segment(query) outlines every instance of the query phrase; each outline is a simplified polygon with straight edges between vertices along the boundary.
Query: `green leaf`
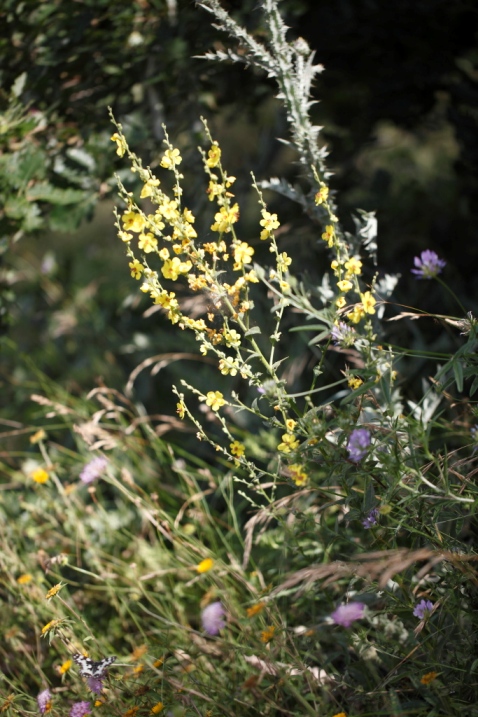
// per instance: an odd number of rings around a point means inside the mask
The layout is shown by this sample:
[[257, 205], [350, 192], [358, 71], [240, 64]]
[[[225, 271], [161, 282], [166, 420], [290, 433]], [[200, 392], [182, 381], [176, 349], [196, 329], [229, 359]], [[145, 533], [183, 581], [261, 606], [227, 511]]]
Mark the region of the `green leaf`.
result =
[[453, 371], [457, 388], [459, 392], [463, 392], [463, 367], [461, 361], [453, 361]]
[[63, 189], [55, 187], [46, 182], [41, 182], [28, 189], [27, 198], [30, 201], [44, 201], [51, 204], [60, 205], [78, 204], [85, 199], [85, 193], [83, 190], [73, 189]]

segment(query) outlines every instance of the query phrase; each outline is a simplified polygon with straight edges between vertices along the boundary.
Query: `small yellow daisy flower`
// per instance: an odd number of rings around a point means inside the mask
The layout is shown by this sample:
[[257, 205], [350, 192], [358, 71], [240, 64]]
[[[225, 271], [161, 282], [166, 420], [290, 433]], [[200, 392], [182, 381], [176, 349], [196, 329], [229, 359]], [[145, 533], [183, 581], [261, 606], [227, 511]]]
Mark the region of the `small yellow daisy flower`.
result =
[[164, 706], [162, 702], [161, 701], [157, 703], [151, 708], [151, 713], [154, 714], [159, 714], [164, 708]]
[[210, 558], [205, 558], [207, 559], [202, 560], [196, 567], [197, 572], [201, 574], [209, 571], [213, 568], [214, 564], [214, 560]]
[[33, 579], [31, 574], [26, 573], [28, 574], [23, 574], [18, 577], [16, 581], [19, 585], [24, 585], [29, 583]]
[[59, 671], [60, 674], [65, 674], [71, 669], [72, 665], [72, 660], [68, 659], [60, 666]]
[[44, 469], [42, 468], [38, 468], [36, 469], [30, 473], [30, 476], [33, 480], [34, 481], [39, 484], [43, 484], [47, 482], [49, 478], [49, 473]]
[[51, 599], [58, 594], [64, 585], [62, 583], [58, 583], [58, 584], [54, 586], [49, 590], [45, 596], [45, 599], [49, 600]]

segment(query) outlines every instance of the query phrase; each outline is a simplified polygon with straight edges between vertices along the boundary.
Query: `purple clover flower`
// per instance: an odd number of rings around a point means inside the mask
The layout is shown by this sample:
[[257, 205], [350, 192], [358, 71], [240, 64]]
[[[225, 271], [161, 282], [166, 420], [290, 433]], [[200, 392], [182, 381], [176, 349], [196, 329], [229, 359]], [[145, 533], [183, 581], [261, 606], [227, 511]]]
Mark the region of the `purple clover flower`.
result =
[[421, 253], [420, 257], [415, 257], [414, 260], [415, 269], [411, 269], [411, 272], [415, 274], [419, 279], [430, 279], [434, 278], [439, 274], [445, 266], [446, 262], [438, 257], [438, 256], [433, 250], [426, 250]]
[[378, 520], [379, 512], [377, 508], [375, 508], [370, 511], [368, 515], [362, 522], [362, 524], [365, 529], [369, 529], [378, 522]]
[[427, 618], [431, 610], [433, 609], [434, 605], [431, 601], [422, 599], [415, 607], [413, 611], [413, 615], [421, 620]]
[[352, 346], [355, 340], [356, 334], [355, 330], [345, 322], [341, 321], [333, 325], [331, 332], [331, 337], [335, 345], [340, 345], [343, 347], [348, 347]]
[[224, 607], [219, 600], [208, 605], [202, 612], [201, 618], [203, 629], [210, 635], [217, 635], [221, 629], [223, 629], [225, 625], [224, 617], [225, 613]]
[[347, 628], [351, 626], [352, 622], [362, 618], [364, 614], [365, 606], [362, 602], [352, 602], [347, 604], [341, 605], [331, 614], [331, 617], [335, 623]]
[[371, 442], [371, 434], [366, 428], [358, 428], [353, 430], [349, 437], [347, 444], [347, 450], [349, 454], [349, 459], [354, 462], [359, 462], [366, 454]]
[[73, 704], [70, 713], [70, 717], [85, 717], [85, 715], [91, 714], [90, 703], [87, 701], [81, 701]]
[[50, 709], [51, 691], [47, 688], [39, 693], [37, 697], [37, 701], [39, 710], [42, 715]]
[[87, 682], [88, 686], [91, 691], [98, 694], [102, 692], [103, 686], [103, 681], [105, 676], [104, 674], [96, 677], [94, 676], [87, 676]]
[[92, 482], [98, 478], [103, 474], [107, 467], [108, 463], [107, 459], [101, 456], [97, 456], [87, 463], [84, 467], [80, 474], [80, 478], [83, 483], [88, 484]]

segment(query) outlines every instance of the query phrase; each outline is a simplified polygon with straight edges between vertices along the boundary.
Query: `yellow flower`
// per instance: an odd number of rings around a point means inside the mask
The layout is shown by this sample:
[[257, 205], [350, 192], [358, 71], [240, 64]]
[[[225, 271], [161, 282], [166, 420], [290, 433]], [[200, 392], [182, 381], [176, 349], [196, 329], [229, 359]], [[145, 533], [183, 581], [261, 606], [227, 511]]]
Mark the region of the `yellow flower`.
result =
[[238, 221], [239, 217], [239, 206], [236, 202], [231, 208], [221, 207], [219, 212], [215, 214], [215, 223], [211, 226], [211, 230], [222, 233], [231, 231], [232, 225]]
[[211, 147], [208, 152], [208, 159], [206, 160], [206, 164], [209, 168], [213, 168], [217, 166], [220, 160], [221, 156], [221, 150], [217, 143], [213, 143]]
[[341, 713], [337, 713], [331, 717], [347, 717], [346, 713], [344, 712], [339, 712]]
[[273, 213], [269, 213], [267, 210], [263, 209], [261, 212], [263, 219], [259, 223], [263, 228], [260, 237], [262, 241], [270, 237], [271, 232], [280, 227], [280, 223], [277, 218], [277, 214]]
[[157, 702], [151, 709], [151, 713], [154, 714], [159, 714], [164, 708], [164, 706], [162, 702]]
[[356, 377], [350, 377], [348, 380], [348, 387], [354, 390], [358, 389], [363, 383], [363, 382], [360, 378]]
[[426, 685], [430, 683], [435, 680], [439, 673], [432, 671], [422, 676], [420, 680], [421, 684]]
[[32, 435], [29, 440], [32, 445], [34, 445], [41, 441], [45, 440], [47, 435], [45, 431], [42, 429], [40, 429]]
[[353, 288], [353, 284], [347, 279], [345, 279], [338, 282], [337, 281], [337, 285], [340, 291], [344, 293], [349, 291]]
[[286, 422], [286, 427], [287, 431], [291, 433], [293, 432], [296, 425], [297, 425], [297, 421], [296, 421], [293, 419], [287, 419]]
[[344, 307], [346, 304], [347, 303], [345, 298], [342, 294], [342, 296], [340, 296], [336, 299], [335, 304], [339, 309]]
[[164, 263], [161, 270], [164, 277], [171, 280], [176, 281], [180, 274], [187, 274], [192, 267], [192, 263], [189, 261], [183, 262], [176, 256], [171, 259], [167, 259]]
[[156, 187], [158, 187], [160, 183], [159, 179], [154, 177], [147, 180], [142, 189], [140, 196], [140, 198], [145, 198], [153, 196]]
[[181, 420], [183, 420], [185, 416], [185, 408], [186, 408], [183, 402], [181, 401], [177, 403], [177, 412]]
[[269, 626], [269, 627], [262, 631], [261, 634], [260, 638], [261, 642], [265, 643], [266, 644], [271, 641], [274, 635], [275, 631], [276, 628], [273, 626]]
[[175, 166], [180, 164], [182, 160], [179, 150], [176, 148], [166, 150], [164, 155], [159, 164], [164, 168], [169, 169], [173, 169]]
[[217, 411], [226, 404], [225, 400], [222, 393], [218, 391], [211, 391], [207, 393], [206, 400], [206, 405], [210, 406], [213, 411]]
[[58, 594], [64, 585], [61, 583], [59, 583], [53, 587], [49, 590], [45, 596], [45, 599], [49, 600], [51, 599]]
[[36, 483], [43, 484], [49, 479], [49, 475], [47, 471], [42, 468], [38, 468], [36, 469], [30, 473], [30, 476]]
[[239, 458], [243, 456], [245, 452], [245, 445], [240, 442], [236, 440], [234, 442], [230, 444], [230, 450], [231, 454]]
[[293, 464], [289, 466], [289, 470], [291, 474], [292, 479], [297, 486], [302, 486], [307, 482], [308, 478], [308, 474], [304, 470], [303, 466], [297, 464]]
[[136, 279], [140, 279], [143, 271], [144, 271], [144, 266], [136, 259], [135, 259], [131, 262], [129, 262], [129, 267], [131, 272], [131, 276]]
[[368, 291], [360, 295], [361, 301], [362, 301], [363, 309], [367, 314], [375, 314], [375, 309], [374, 307], [376, 303], [376, 299], [372, 296], [371, 292]]
[[225, 330], [223, 335], [225, 343], [227, 347], [237, 348], [241, 343], [241, 337], [239, 333], [234, 329], [228, 329], [230, 330]]
[[278, 450], [285, 453], [289, 453], [292, 451], [297, 449], [299, 445], [299, 441], [295, 438], [294, 434], [286, 434], [288, 433], [282, 435], [282, 441], [277, 447]]
[[142, 231], [145, 226], [146, 222], [145, 218], [140, 214], [133, 211], [128, 211], [123, 214], [122, 217], [123, 226], [125, 231], [132, 231], [138, 233]]
[[322, 185], [319, 191], [316, 193], [315, 198], [315, 205], [319, 205], [326, 202], [328, 197], [329, 192], [329, 188], [327, 186], [323, 185]]
[[265, 605], [266, 604], [262, 601], [261, 601], [250, 607], [246, 609], [247, 617], [250, 618], [258, 614], [264, 609]]
[[277, 256], [277, 267], [279, 271], [284, 272], [286, 271], [291, 264], [292, 263], [292, 259], [288, 256], [286, 252], [283, 252]]
[[344, 265], [348, 275], [360, 275], [362, 266], [362, 262], [358, 259], [353, 257], [346, 261]]
[[58, 620], [53, 620], [46, 624], [41, 630], [41, 634], [44, 635], [48, 633], [50, 631], [55, 628], [55, 626], [62, 622], [61, 621], [61, 620], [56, 619]]
[[353, 310], [350, 314], [347, 315], [351, 322], [356, 324], [365, 316], [365, 312], [362, 305], [355, 305], [354, 309]]
[[239, 270], [246, 264], [251, 262], [252, 257], [254, 253], [254, 249], [245, 242], [242, 242], [234, 247], [234, 270]]
[[59, 671], [60, 674], [64, 674], [69, 671], [72, 665], [72, 660], [68, 659], [60, 666]]
[[146, 253], [150, 253], [156, 250], [158, 245], [157, 240], [151, 232], [146, 233], [141, 233], [139, 236], [138, 248]]
[[135, 717], [135, 716], [139, 710], [139, 708], [138, 706], [134, 706], [123, 713], [123, 717]]
[[133, 236], [133, 235], [127, 232], [120, 230], [119, 232], [118, 230], [118, 235], [121, 240], [126, 243], [128, 243], [132, 240]]
[[335, 231], [333, 225], [327, 225], [323, 234], [321, 235], [324, 240], [328, 245], [330, 248], [334, 245]]
[[127, 149], [126, 141], [125, 141], [124, 137], [123, 137], [117, 133], [115, 133], [110, 137], [111, 141], [113, 141], [117, 143], [117, 147], [116, 152], [119, 157], [123, 157]]
[[207, 559], [202, 560], [196, 567], [197, 572], [201, 574], [209, 571], [213, 568], [214, 564], [214, 560], [210, 558], [205, 558]]
[[19, 585], [23, 585], [27, 584], [33, 579], [31, 574], [23, 574], [18, 577], [16, 581]]

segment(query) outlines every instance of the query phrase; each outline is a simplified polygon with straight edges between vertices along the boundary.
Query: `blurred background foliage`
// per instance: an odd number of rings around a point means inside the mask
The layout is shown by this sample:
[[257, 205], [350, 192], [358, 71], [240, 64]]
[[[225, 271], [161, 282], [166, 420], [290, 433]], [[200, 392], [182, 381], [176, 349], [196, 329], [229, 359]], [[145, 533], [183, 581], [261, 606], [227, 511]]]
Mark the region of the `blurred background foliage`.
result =
[[[110, 105], [138, 155], [154, 168], [160, 161], [163, 122], [183, 155], [186, 200], [206, 232], [212, 218], [197, 146], [202, 140], [199, 116], [205, 116], [222, 147], [225, 168], [237, 177], [236, 194], [242, 209], [239, 231], [251, 244], [258, 235], [258, 206], [250, 188], [250, 170], [260, 179], [277, 174], [292, 182], [301, 182], [291, 151], [276, 139], [287, 136], [287, 125], [270, 80], [236, 65], [211, 63], [196, 58], [211, 48], [227, 47], [228, 39], [211, 26], [209, 16], [188, 0], [94, 0], [21, 2], [4, 0], [0, 9], [0, 166], [1, 314], [4, 345], [1, 378], [6, 420], [23, 422], [29, 414], [27, 398], [39, 370], [77, 396], [98, 383], [122, 389], [132, 371], [143, 361], [157, 355], [197, 352], [195, 344], [184, 332], [179, 337], [131, 281], [122, 245], [115, 237], [112, 212], [115, 200], [115, 171], [132, 190], [136, 179], [115, 155], [107, 109]], [[331, 150], [328, 160], [342, 220], [347, 227], [357, 207], [378, 212], [380, 272], [402, 274], [394, 299], [400, 304], [455, 315], [460, 310], [438, 285], [414, 280], [410, 273], [413, 256], [428, 247], [447, 260], [446, 278], [468, 310], [477, 311], [476, 277], [478, 214], [478, 9], [475, 0], [402, 0], [398, 5], [371, 0], [283, 0], [281, 7], [293, 35], [305, 37], [325, 69], [315, 86], [314, 122], [325, 127], [322, 137]], [[293, 256], [296, 267], [317, 281], [329, 264], [318, 227], [311, 224], [292, 203], [268, 194], [271, 210], [281, 213], [283, 249]], [[160, 373], [140, 372], [135, 383], [135, 397], [150, 413], [174, 411], [170, 384], [191, 376], [200, 389], [207, 386], [207, 361], [167, 357]], [[395, 344], [441, 351], [455, 350], [460, 341], [456, 331], [447, 334], [426, 318], [418, 330], [411, 324], [393, 323], [388, 339]], [[286, 348], [295, 366], [289, 378], [291, 390], [301, 390], [300, 378], [315, 360], [302, 333], [294, 333]], [[224, 1], [223, 6], [262, 41], [266, 38], [255, 0]], [[418, 382], [428, 366], [415, 367]]]

